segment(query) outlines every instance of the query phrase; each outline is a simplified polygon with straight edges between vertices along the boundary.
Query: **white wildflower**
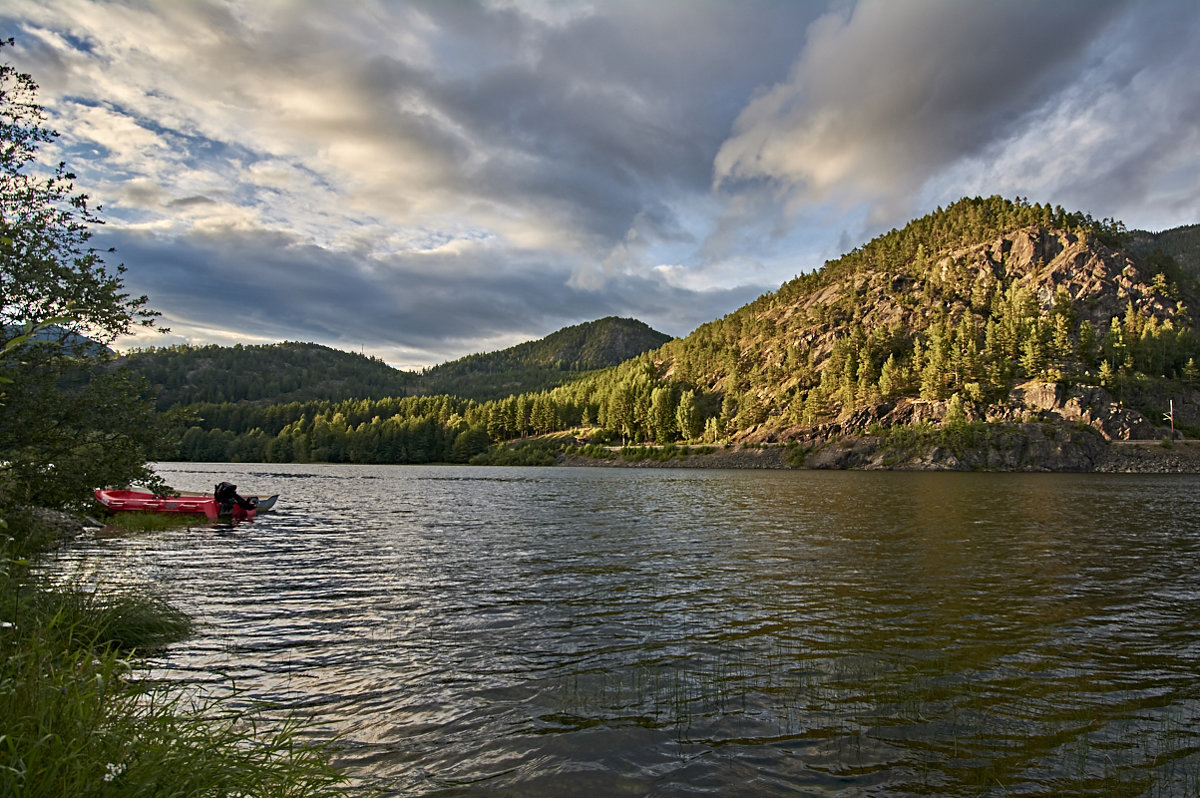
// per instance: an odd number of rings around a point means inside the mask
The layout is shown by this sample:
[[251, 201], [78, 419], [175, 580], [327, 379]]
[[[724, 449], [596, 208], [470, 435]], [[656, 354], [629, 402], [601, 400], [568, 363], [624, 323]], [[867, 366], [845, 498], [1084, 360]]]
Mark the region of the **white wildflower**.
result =
[[116, 778], [123, 774], [125, 770], [125, 765], [122, 763], [108, 763], [106, 766], [106, 772], [102, 780], [106, 782], [111, 782]]

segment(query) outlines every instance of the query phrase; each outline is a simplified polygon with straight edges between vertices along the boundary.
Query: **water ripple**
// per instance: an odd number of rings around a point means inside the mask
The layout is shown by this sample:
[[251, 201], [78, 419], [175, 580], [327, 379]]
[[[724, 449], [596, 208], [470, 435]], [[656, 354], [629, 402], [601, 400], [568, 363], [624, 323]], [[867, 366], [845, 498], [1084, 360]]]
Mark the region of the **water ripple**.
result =
[[179, 489], [201, 489], [228, 477], [249, 491], [282, 493], [278, 511], [245, 525], [81, 541], [58, 566], [89, 578], [156, 584], [199, 620], [199, 632], [155, 661], [155, 676], [278, 703], [337, 732], [341, 760], [362, 782], [394, 795], [728, 795], [732, 794], [1171, 795], [1200, 785], [1200, 676], [1198, 479], [1170, 477], [861, 474], [163, 464], [161, 473]]

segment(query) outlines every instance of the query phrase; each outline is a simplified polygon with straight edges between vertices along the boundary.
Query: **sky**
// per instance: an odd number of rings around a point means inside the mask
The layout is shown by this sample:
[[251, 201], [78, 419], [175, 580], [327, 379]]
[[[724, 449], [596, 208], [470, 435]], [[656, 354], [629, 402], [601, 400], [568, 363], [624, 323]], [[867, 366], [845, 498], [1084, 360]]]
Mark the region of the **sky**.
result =
[[592, 0], [431, 0], [124, 0], [0, 0], [0, 36], [16, 40], [0, 56], [33, 76], [59, 139], [43, 156], [66, 162], [103, 213], [95, 242], [115, 249], [129, 292], [147, 297], [171, 332], [122, 339], [119, 347], [309, 341], [378, 357], [399, 368], [416, 369], [538, 338], [564, 327], [612, 315], [634, 318], [679, 337], [892, 228], [966, 196], [1026, 197], [1154, 231], [1200, 222], [1200, 6], [1196, 0]]

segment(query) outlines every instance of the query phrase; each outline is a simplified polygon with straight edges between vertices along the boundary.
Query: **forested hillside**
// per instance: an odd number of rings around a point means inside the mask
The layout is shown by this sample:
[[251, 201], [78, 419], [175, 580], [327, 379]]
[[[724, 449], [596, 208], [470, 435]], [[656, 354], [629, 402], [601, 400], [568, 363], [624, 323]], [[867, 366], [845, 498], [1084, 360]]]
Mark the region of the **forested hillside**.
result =
[[427, 394], [447, 394], [480, 400], [497, 399], [512, 395], [551, 388], [578, 377], [579, 373], [614, 366], [649, 350], [658, 348], [671, 338], [634, 319], [608, 317], [565, 328], [539, 340], [527, 342], [498, 352], [472, 355], [427, 369], [421, 376], [421, 392]]
[[1128, 248], [1140, 256], [1160, 264], [1167, 269], [1178, 268], [1192, 280], [1200, 280], [1200, 224], [1175, 228], [1157, 233], [1142, 231], [1131, 231], [1128, 235]]
[[213, 345], [197, 347], [183, 346], [132, 351], [124, 360], [135, 372], [143, 375], [158, 393], [157, 406], [162, 409], [191, 404], [254, 401], [281, 402], [311, 400], [333, 401], [351, 398], [379, 398], [410, 393], [419, 379], [415, 373], [398, 371], [378, 359], [340, 351], [310, 343], [285, 342], [280, 344], [225, 347]]
[[589, 371], [606, 368], [662, 345], [671, 338], [634, 319], [607, 318], [566, 328], [537, 341], [528, 342], [494, 353], [473, 355], [434, 367], [422, 373], [399, 371], [377, 359], [309, 343], [284, 342], [280, 344], [225, 347], [215, 346], [180, 346], [135, 350], [122, 361], [147, 380], [158, 393], [158, 409], [200, 404], [252, 402], [275, 404], [318, 400], [375, 399], [422, 394], [449, 394], [469, 399], [486, 400], [552, 388], [575, 379]]
[[1127, 236], [1120, 222], [1095, 220], [1062, 209], [992, 198], [965, 200], [893, 231], [664, 349], [657, 366], [662, 376], [722, 395], [722, 430], [747, 431], [775, 418], [769, 427], [807, 426], [894, 399], [951, 400], [981, 409], [988, 404], [1005, 404], [1013, 385], [1030, 380], [1105, 387], [1119, 396], [1133, 392], [1144, 377], [1195, 380], [1196, 338], [1189, 309], [1196, 306], [1196, 281], [1168, 256], [1139, 257], [1124, 247]]
[[934, 428], [988, 436], [1002, 428], [1009, 441], [1034, 434], [1070, 441], [1157, 437], [1168, 400], [1177, 402], [1177, 428], [1200, 431], [1198, 344], [1191, 312], [1199, 300], [1193, 264], [1177, 262], [1160, 243], [1173, 238], [1161, 233], [1149, 250], [1119, 223], [1044, 205], [996, 198], [963, 200], [884, 235], [726, 316], [617, 367], [550, 390], [483, 402], [445, 397], [248, 409], [236, 418], [215, 407], [205, 411], [206, 424], [189, 432], [182, 455], [198, 459], [285, 459], [378, 462], [464, 461], [502, 440], [560, 430], [574, 430], [580, 442], [641, 442], [798, 441], [808, 450], [868, 434], [888, 438], [892, 431]]

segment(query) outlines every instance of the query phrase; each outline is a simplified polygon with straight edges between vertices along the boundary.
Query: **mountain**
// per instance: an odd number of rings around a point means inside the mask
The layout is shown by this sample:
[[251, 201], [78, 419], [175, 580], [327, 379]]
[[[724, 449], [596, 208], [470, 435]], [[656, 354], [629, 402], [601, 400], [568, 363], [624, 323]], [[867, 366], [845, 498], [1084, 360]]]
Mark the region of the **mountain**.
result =
[[279, 344], [246, 346], [179, 346], [135, 351], [122, 360], [157, 389], [159, 409], [201, 403], [341, 401], [348, 399], [375, 399], [421, 394], [446, 394], [481, 400], [547, 389], [579, 377], [584, 372], [608, 367], [659, 346], [671, 338], [638, 321], [611, 317], [562, 329], [544, 338], [494, 353], [474, 355], [435, 367], [421, 374], [396, 370], [380, 360], [311, 343], [284, 342]]
[[[58, 347], [61, 353], [70, 356], [100, 357], [115, 354], [109, 347], [97, 341], [69, 330], [57, 325], [52, 325], [29, 333], [29, 341]], [[5, 340], [24, 334], [25, 329], [19, 325], [6, 325], [3, 331]]]
[[1143, 258], [1160, 264], [1167, 269], [1177, 269], [1179, 278], [1192, 281], [1194, 285], [1200, 284], [1200, 223], [1171, 229], [1156, 233], [1138, 230], [1129, 232], [1127, 245], [1129, 249]]
[[431, 368], [422, 374], [421, 392], [427, 394], [447, 394], [480, 400], [497, 399], [512, 395], [546, 389], [578, 377], [579, 373], [613, 366], [662, 345], [672, 338], [635, 319], [607, 317], [598, 320], [564, 328], [539, 340], [526, 342], [498, 352], [472, 355]]
[[[1019, 427], [1037, 419], [1063, 427], [1063, 438], [1090, 442], [1083, 430], [1094, 430], [1098, 439], [1156, 439], [1163, 432], [1160, 418], [1174, 400], [1177, 425], [1200, 428], [1198, 341], [1191, 309], [1200, 307], [1194, 266], [1187, 259], [1194, 236], [1192, 227], [1153, 235], [1150, 244], [1112, 220], [1099, 221], [1055, 207], [993, 197], [965, 199], [882, 236], [652, 354], [619, 368], [592, 386], [595, 419], [625, 439], [664, 440], [680, 434], [671, 410], [688, 394], [690, 428], [682, 438], [696, 439], [697, 413], [707, 428], [704, 437], [749, 442], [793, 441], [810, 450], [854, 449], [862, 435], [891, 440], [894, 430], [944, 426], [947, 420], [983, 435], [1003, 429], [1027, 442], [1038, 430]], [[879, 464], [876, 453], [837, 461], [843, 465]], [[995, 463], [972, 461], [975, 467], [1007, 467], [1009, 452]], [[664, 391], [658, 412], [653, 408], [655, 391]], [[1186, 261], [1183, 265], [1165, 251], [1168, 246]], [[1088, 452], [1075, 465], [1086, 469]]]
[[157, 406], [161, 409], [198, 403], [329, 401], [357, 398], [379, 398], [410, 393], [419, 379], [415, 373], [398, 371], [380, 360], [311, 343], [284, 342], [278, 344], [225, 347], [217, 346], [176, 346], [135, 351], [118, 361], [144, 376], [158, 394]]

